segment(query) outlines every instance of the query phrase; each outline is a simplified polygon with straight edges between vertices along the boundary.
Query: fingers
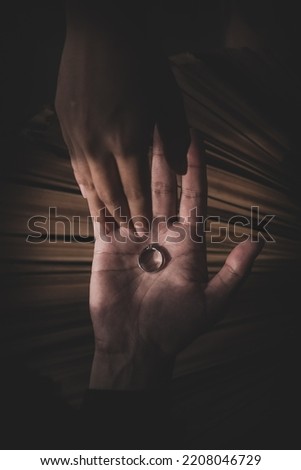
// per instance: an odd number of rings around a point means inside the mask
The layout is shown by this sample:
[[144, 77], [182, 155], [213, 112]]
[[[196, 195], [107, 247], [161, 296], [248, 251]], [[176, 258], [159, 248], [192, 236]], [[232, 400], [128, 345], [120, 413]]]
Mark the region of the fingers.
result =
[[103, 207], [103, 203], [99, 200], [93, 183], [91, 174], [89, 166], [85, 156], [84, 152], [78, 142], [76, 142], [74, 138], [71, 139], [62, 122], [60, 122], [60, 125], [63, 137], [68, 149], [75, 178], [78, 185], [80, 189], [82, 196], [87, 199], [90, 212], [91, 216], [96, 217], [98, 216], [99, 212]]
[[164, 216], [168, 219], [177, 215], [176, 202], [177, 204], [177, 197], [176, 176], [173, 170], [170, 169], [165, 159], [162, 141], [161, 140], [157, 128], [155, 128], [154, 134], [153, 149], [152, 172], [152, 193], [153, 217]]
[[191, 131], [191, 144], [188, 151], [188, 169], [186, 174], [182, 178], [182, 187], [179, 216], [189, 224], [194, 225], [200, 221], [198, 217], [206, 218], [207, 204], [207, 180], [206, 175], [205, 152], [200, 143], [195, 131]]
[[[71, 157], [74, 174], [83, 196], [87, 199], [91, 215], [98, 218], [97, 219], [102, 227], [106, 219], [112, 215], [118, 224], [128, 224], [130, 220], [136, 219], [142, 216], [150, 221], [152, 216], [151, 203], [150, 174], [150, 167], [147, 152], [144, 160], [140, 157], [119, 157], [116, 161], [113, 155], [108, 153], [100, 158], [91, 157], [81, 154], [78, 149]], [[107, 214], [104, 214], [104, 208], [107, 208]], [[144, 226], [149, 227], [148, 222]]]
[[77, 146], [76, 152], [73, 146], [73, 153], [70, 152], [70, 148], [68, 144], [71, 161], [71, 163], [74, 173], [74, 175], [80, 189], [82, 195], [87, 201], [90, 213], [93, 219], [94, 234], [96, 238], [100, 235], [105, 234], [107, 230], [105, 225], [106, 221], [105, 207], [103, 202], [100, 200], [93, 183], [89, 166], [83, 154]]
[[105, 221], [106, 223], [105, 205], [100, 199], [97, 193], [93, 183], [89, 167], [87, 161], [83, 158], [71, 158], [72, 165], [74, 172], [75, 178], [80, 188], [81, 192], [83, 196], [87, 201], [90, 213], [93, 218], [94, 236], [95, 234], [96, 239], [98, 235], [105, 234], [106, 230]]
[[100, 200], [104, 204], [108, 211], [114, 218], [118, 224], [123, 224], [128, 222], [130, 218], [130, 213], [126, 198], [123, 189], [118, 170], [114, 156], [108, 153], [100, 158], [87, 158], [90, 170], [93, 186]]
[[129, 209], [133, 224], [137, 226], [137, 221], [141, 221], [144, 227], [147, 228], [152, 217], [151, 203], [150, 174], [150, 167], [147, 152], [146, 150], [145, 155], [137, 155], [129, 157], [116, 156], [116, 160], [124, 193], [126, 197]]
[[228, 256], [224, 265], [221, 269], [210, 281], [205, 289], [208, 316], [213, 320], [222, 314], [226, 303], [229, 299], [232, 293], [238, 288], [248, 275], [256, 258], [260, 252], [263, 246], [263, 241], [255, 242], [248, 239], [235, 247]]

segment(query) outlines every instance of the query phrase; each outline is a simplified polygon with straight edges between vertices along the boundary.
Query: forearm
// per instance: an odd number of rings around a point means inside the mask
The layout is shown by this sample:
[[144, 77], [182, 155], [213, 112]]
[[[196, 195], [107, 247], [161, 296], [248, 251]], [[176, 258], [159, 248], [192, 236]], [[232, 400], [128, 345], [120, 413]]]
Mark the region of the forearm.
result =
[[172, 372], [172, 363], [164, 364], [153, 357], [152, 360], [146, 359], [145, 354], [140, 357], [127, 355], [117, 355], [96, 351], [93, 362], [89, 389], [86, 394], [81, 409], [84, 427], [87, 431], [84, 436], [90, 448], [99, 447], [100, 443], [103, 448], [167, 448], [172, 448], [176, 445], [176, 435], [171, 416], [172, 403], [170, 387]]
[[167, 391], [112, 391], [88, 390], [85, 394], [81, 409], [83, 436], [82, 444], [86, 445], [89, 449], [101, 448], [110, 449], [144, 449], [177, 448], [176, 431], [171, 415], [171, 394]]

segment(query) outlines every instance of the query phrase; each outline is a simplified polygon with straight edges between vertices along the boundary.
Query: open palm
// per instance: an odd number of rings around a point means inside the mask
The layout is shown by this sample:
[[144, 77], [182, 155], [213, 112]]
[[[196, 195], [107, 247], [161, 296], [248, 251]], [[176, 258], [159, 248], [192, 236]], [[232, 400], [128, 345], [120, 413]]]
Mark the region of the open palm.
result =
[[[106, 238], [97, 233], [90, 288], [90, 309], [94, 329], [96, 349], [90, 384], [95, 388], [142, 388], [157, 385], [169, 378], [175, 355], [220, 317], [220, 309], [232, 292], [246, 275], [260, 249], [260, 244], [248, 241], [236, 247], [229, 256], [224, 266], [218, 274], [208, 282], [206, 255], [206, 246], [202, 239], [202, 228], [197, 217], [206, 216], [207, 191], [206, 173], [204, 158], [196, 135], [192, 135], [192, 141], [188, 154], [188, 173], [183, 177], [181, 199], [177, 220], [177, 191], [176, 176], [167, 165], [160, 140], [156, 132], [152, 165], [153, 225], [157, 229], [150, 232], [145, 240], [135, 235], [133, 230], [123, 227], [111, 231]], [[166, 256], [166, 262], [159, 272], [145, 272], [138, 264], [139, 256], [144, 248], [155, 241]], [[101, 223], [98, 227], [103, 230]]]

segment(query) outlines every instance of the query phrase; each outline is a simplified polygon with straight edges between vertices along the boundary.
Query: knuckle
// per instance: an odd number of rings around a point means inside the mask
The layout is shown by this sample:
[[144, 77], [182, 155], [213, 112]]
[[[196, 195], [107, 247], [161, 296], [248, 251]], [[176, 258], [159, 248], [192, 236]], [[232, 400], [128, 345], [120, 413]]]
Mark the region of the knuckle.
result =
[[76, 170], [74, 170], [74, 175], [78, 185], [79, 185], [83, 186], [86, 191], [89, 192], [95, 191], [95, 187], [93, 182], [90, 178], [85, 175], [84, 175]]
[[115, 210], [120, 208], [122, 204], [121, 203], [122, 199], [119, 195], [105, 194], [103, 195], [102, 196], [102, 200], [105, 205], [110, 208]]
[[174, 193], [172, 187], [168, 184], [163, 182], [157, 181], [152, 184], [152, 192], [156, 195], [162, 195]]
[[111, 149], [112, 152], [117, 156], [119, 155], [123, 157], [124, 149], [126, 147], [125, 142], [120, 133], [111, 132], [107, 132], [105, 136], [105, 138], [106, 146]]
[[152, 153], [153, 157], [156, 157], [162, 159], [160, 158], [165, 158], [165, 156], [163, 148], [160, 148], [156, 146], [157, 147], [153, 147]]
[[188, 188], [184, 188], [182, 187], [181, 197], [188, 199], [200, 200], [202, 196], [202, 192], [199, 190], [192, 189]]
[[[70, 117], [67, 119], [63, 115], [58, 115], [61, 124], [63, 128], [68, 130], [69, 140], [72, 139], [73, 142], [78, 144], [82, 150], [83, 153], [91, 157], [98, 156], [102, 150], [103, 144], [102, 134], [99, 130], [95, 130], [86, 124], [87, 123], [78, 122]], [[63, 135], [65, 139], [66, 132], [64, 132]]]
[[107, 135], [105, 140], [107, 147], [111, 149], [111, 150], [117, 158], [127, 158], [135, 156], [144, 155], [148, 154], [149, 143], [150, 141], [148, 137], [143, 134], [146, 134], [142, 132], [136, 131], [138, 132], [129, 131], [127, 132], [111, 133]]
[[118, 158], [128, 159], [136, 155], [138, 155], [142, 153], [141, 148], [137, 145], [131, 142], [118, 142], [111, 146], [113, 152], [117, 159]]

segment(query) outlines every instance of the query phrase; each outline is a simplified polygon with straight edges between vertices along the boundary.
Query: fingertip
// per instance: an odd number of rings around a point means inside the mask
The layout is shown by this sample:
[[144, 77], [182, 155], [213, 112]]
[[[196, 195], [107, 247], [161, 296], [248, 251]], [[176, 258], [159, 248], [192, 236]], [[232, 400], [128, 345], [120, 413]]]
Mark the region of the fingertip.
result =
[[261, 236], [260, 238], [256, 240], [252, 240], [252, 238], [248, 240], [250, 245], [250, 256], [251, 260], [250, 261], [251, 267], [261, 252], [265, 245], [265, 242]]
[[262, 250], [265, 244], [265, 243], [262, 237], [257, 238], [255, 239], [254, 240], [252, 236], [240, 244], [243, 248], [244, 246], [246, 251], [247, 252], [255, 257], [257, 257]]
[[253, 264], [263, 248], [264, 242], [261, 238], [257, 240], [253, 240], [252, 238], [248, 238], [248, 239], [242, 242], [233, 249], [227, 258], [227, 264], [232, 266], [233, 270], [242, 274], [243, 275], [250, 272]]

